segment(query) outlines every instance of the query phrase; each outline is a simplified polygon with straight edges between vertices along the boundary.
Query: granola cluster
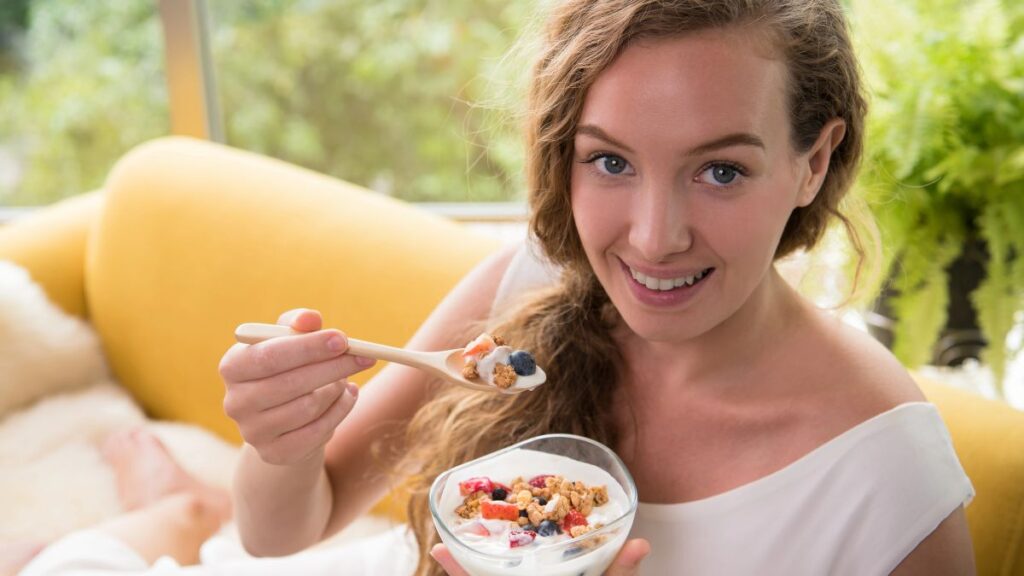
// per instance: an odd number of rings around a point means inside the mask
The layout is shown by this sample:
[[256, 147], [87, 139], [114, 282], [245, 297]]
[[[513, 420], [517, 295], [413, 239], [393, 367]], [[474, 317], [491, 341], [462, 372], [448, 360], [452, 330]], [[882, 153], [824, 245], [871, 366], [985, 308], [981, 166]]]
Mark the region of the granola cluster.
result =
[[514, 385], [517, 379], [517, 375], [514, 369], [510, 365], [504, 364], [497, 364], [494, 369], [494, 383], [498, 388], [507, 389]]
[[491, 500], [490, 494], [478, 490], [466, 497], [461, 505], [457, 507], [455, 511], [458, 516], [465, 519], [470, 519], [480, 514], [480, 505], [483, 500]]

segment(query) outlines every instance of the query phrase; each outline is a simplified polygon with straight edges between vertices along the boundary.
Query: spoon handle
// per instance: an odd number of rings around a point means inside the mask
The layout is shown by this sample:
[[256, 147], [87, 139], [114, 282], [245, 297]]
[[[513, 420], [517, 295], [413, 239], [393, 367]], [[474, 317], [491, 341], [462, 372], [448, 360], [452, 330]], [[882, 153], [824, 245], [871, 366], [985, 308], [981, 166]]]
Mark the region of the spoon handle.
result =
[[402, 364], [419, 368], [428, 365], [421, 356], [421, 354], [416, 352], [381, 344], [361, 340], [353, 338], [348, 338], [349, 352], [355, 355]]
[[290, 327], [276, 324], [254, 323], [243, 323], [238, 326], [235, 331], [235, 338], [237, 342], [245, 344], [256, 344], [277, 337], [300, 334], [292, 329]]
[[[419, 352], [407, 350], [348, 337], [349, 352], [355, 355], [418, 367], [426, 366], [430, 364]], [[241, 343], [254, 344], [277, 337], [301, 334], [287, 326], [275, 324], [253, 323], [244, 323], [237, 327], [235, 333], [236, 340]]]

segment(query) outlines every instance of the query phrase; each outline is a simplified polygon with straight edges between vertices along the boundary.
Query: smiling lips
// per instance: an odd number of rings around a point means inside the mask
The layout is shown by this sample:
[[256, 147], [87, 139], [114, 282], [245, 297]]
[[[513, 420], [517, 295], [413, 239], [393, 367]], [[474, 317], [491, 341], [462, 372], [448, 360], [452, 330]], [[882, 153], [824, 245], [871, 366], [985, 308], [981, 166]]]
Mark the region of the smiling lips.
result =
[[650, 290], [663, 291], [669, 291], [684, 286], [692, 286], [708, 275], [714, 268], [707, 268], [695, 274], [673, 278], [657, 278], [646, 275], [630, 267], [629, 272], [635, 281]]

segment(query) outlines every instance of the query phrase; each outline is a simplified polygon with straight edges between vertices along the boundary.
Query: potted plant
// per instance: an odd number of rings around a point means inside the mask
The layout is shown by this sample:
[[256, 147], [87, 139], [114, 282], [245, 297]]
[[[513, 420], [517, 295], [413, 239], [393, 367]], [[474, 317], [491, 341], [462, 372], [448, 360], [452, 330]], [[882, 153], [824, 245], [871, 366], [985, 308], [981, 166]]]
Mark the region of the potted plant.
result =
[[[852, 21], [872, 105], [868, 122], [865, 160], [858, 185], [877, 222], [881, 234], [883, 276], [893, 320], [893, 352], [910, 368], [927, 363], [949, 317], [948, 305], [961, 297], [950, 291], [951, 282], [970, 293], [962, 299], [972, 305], [985, 343], [980, 358], [994, 371], [998, 388], [1011, 353], [1006, 338], [1024, 310], [1024, 8], [1016, 1], [970, 2], [943, 0], [851, 0]], [[965, 271], [974, 262], [980, 276], [975, 287]]]

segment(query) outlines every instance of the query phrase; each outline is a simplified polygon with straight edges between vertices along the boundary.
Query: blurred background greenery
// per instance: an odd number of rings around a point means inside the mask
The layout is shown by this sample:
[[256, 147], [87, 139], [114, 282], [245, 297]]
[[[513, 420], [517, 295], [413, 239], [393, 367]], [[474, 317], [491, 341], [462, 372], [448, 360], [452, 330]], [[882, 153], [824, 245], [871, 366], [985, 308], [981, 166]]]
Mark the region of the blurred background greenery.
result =
[[[273, 156], [412, 201], [487, 201], [521, 199], [521, 152], [510, 103], [522, 67], [503, 58], [531, 16], [535, 3], [498, 0], [322, 0], [209, 0], [211, 48], [228, 144]], [[113, 3], [66, 0], [2, 0], [0, 14], [0, 206], [40, 205], [99, 187], [114, 160], [137, 143], [170, 132], [161, 30], [155, 0], [123, 0]]]

